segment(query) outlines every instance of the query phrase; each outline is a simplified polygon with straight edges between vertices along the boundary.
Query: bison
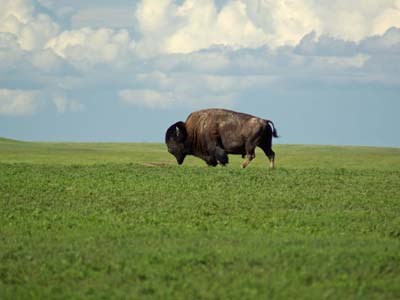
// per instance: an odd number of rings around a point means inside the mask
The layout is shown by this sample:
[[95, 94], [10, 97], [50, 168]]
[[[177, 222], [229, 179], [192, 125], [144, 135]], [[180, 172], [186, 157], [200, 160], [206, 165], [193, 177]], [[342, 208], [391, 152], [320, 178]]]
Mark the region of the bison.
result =
[[272, 137], [278, 137], [277, 131], [272, 121], [259, 118], [251, 115], [223, 109], [206, 109], [191, 113], [188, 117], [185, 122], [180, 121], [173, 124], [166, 130], [165, 141], [168, 148], [168, 152], [175, 156], [178, 164], [182, 164], [187, 155], [193, 155], [202, 159], [210, 166], [215, 166], [219, 164], [225, 166], [228, 162], [228, 154], [240, 154], [245, 159], [241, 165], [242, 168], [247, 167], [251, 160], [255, 159], [255, 149], [257, 146], [261, 148], [269, 159], [270, 165], [270, 169], [274, 167], [275, 154], [271, 147], [272, 145]]

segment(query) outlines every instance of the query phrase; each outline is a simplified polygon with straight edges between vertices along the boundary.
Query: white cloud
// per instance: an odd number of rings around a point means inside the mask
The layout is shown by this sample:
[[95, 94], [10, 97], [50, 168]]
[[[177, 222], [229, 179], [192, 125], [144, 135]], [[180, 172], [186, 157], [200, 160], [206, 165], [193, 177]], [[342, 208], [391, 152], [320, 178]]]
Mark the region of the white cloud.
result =
[[354, 68], [359, 69], [363, 67], [368, 60], [369, 56], [361, 54], [346, 57], [340, 56], [335, 56], [315, 57], [311, 65], [319, 69], [325, 73], [328, 71], [343, 71], [349, 68], [354, 70]]
[[[34, 113], [41, 109], [40, 103], [53, 106], [55, 111], [62, 113], [83, 110], [86, 102], [81, 93], [87, 95], [104, 92], [117, 94], [122, 103], [154, 109], [172, 108], [177, 105], [191, 108], [209, 106], [231, 106], [248, 94], [255, 90], [267, 92], [272, 89], [294, 85], [327, 84], [359, 84], [400, 85], [396, 76], [399, 72], [400, 35], [399, 22], [400, 0], [362, 1], [272, 0], [159, 0], [145, 0], [138, 3], [136, 11], [125, 11], [120, 19], [120, 8], [113, 5], [111, 10], [106, 6], [92, 6], [88, 4], [68, 3], [71, 20], [60, 17], [57, 12], [65, 4], [46, 0], [0, 0], [1, 7], [0, 14], [0, 88], [3, 92], [2, 111], [21, 111], [24, 103], [27, 112]], [[126, 26], [132, 20], [131, 27], [126, 29], [96, 28], [99, 26]], [[42, 101], [30, 94], [24, 89], [37, 89]], [[40, 13], [49, 10], [52, 16], [59, 16], [59, 25], [48, 15]], [[12, 101], [18, 93], [26, 100]], [[48, 9], [36, 7], [38, 1]], [[79, 27], [89, 24], [95, 28]]]
[[238, 77], [221, 75], [211, 75], [206, 73], [180, 72], [165, 73], [158, 71], [153, 72], [137, 74], [135, 83], [142, 88], [135, 88], [120, 90], [119, 95], [120, 99], [125, 103], [137, 106], [142, 106], [154, 109], [171, 109], [177, 106], [183, 107], [225, 106], [231, 106], [235, 101], [239, 92], [243, 90], [244, 82], [240, 83], [242, 78]]
[[1, 7], [0, 18], [0, 32], [5, 32], [13, 34], [17, 37], [17, 40], [22, 49], [26, 50], [30, 50], [42, 48], [47, 41], [58, 33], [59, 27], [48, 15], [35, 13], [33, 2], [29, 0], [0, 0]]
[[244, 83], [240, 83], [241, 78], [232, 76], [202, 74], [198, 74], [190, 72], [167, 73], [159, 72], [151, 72], [136, 75], [136, 84], [144, 88], [124, 89], [119, 92], [120, 99], [125, 103], [137, 106], [142, 106], [154, 109], [169, 109], [173, 108], [177, 105], [185, 107], [224, 106], [231, 106], [235, 101], [239, 92], [243, 90]]
[[286, 45], [295, 46], [307, 33], [315, 31], [318, 36], [325, 35], [340, 40], [358, 42], [368, 36], [375, 34], [382, 34], [389, 28], [393, 26], [400, 26], [400, 0], [365, 1], [361, 0], [350, 1], [340, 0], [333, 1], [285, 0], [229, 0], [222, 2], [219, 9], [214, 0], [205, 0], [201, 1], [185, 0], [179, 5], [179, 1], [163, 0], [159, 3], [149, 0], [144, 0], [139, 4], [136, 14], [142, 36], [138, 46], [139, 53], [146, 56], [161, 53], [188, 53], [207, 48], [213, 45], [225, 45], [236, 48], [252, 48], [264, 45], [274, 48]]
[[191, 94], [189, 90], [183, 91], [179, 90], [168, 91], [153, 89], [126, 89], [118, 92], [118, 95], [121, 101], [127, 104], [142, 107], [153, 109], [173, 109], [178, 106], [197, 108], [208, 106], [221, 106], [228, 107], [232, 105], [237, 95], [234, 93], [224, 93], [216, 94], [205, 92], [202, 94], [195, 93]]
[[399, 70], [399, 64], [395, 62], [395, 58], [389, 59], [387, 54], [399, 53], [400, 29], [392, 28], [383, 35], [368, 37], [358, 42], [353, 42], [327, 35], [318, 35], [314, 32], [307, 35], [294, 47], [289, 46], [276, 48], [263, 47], [256, 49], [235, 49], [228, 47], [212, 47], [206, 50], [184, 54], [169, 54], [146, 60], [148, 69], [134, 75], [134, 88], [127, 87], [125, 92], [119, 95], [127, 103], [150, 108], [172, 108], [176, 105], [192, 107], [217, 106], [232, 106], [247, 93], [254, 91], [266, 91], [278, 88], [287, 88], [291, 86], [330, 85], [346, 86], [367, 85], [373, 83], [389, 85], [398, 85], [399, 81], [393, 78], [394, 70]]
[[357, 48], [357, 44], [354, 42], [348, 41], [341, 39], [334, 38], [330, 36], [322, 35], [318, 36], [314, 31], [304, 36], [297, 46], [295, 48], [295, 52], [298, 54], [308, 56], [308, 55], [321, 56], [349, 56], [356, 54]]
[[9, 89], [0, 89], [0, 115], [21, 116], [32, 115], [39, 112], [45, 106], [51, 103], [53, 103], [58, 113], [77, 112], [84, 110], [85, 106], [81, 102], [74, 99], [69, 99], [63, 95], [58, 95], [51, 98], [45, 91], [33, 90]]
[[64, 113], [68, 111], [72, 111], [74, 112], [81, 111], [84, 109], [84, 105], [82, 104], [78, 101], [74, 100], [70, 100], [68, 99], [64, 96], [57, 96], [53, 98], [53, 102], [56, 107], [58, 113]]
[[[355, 0], [349, 1], [345, 0], [325, 1], [317, 1], [313, 0], [311, 6], [316, 17], [319, 21], [319, 28], [313, 28], [317, 33], [331, 36], [340, 39], [357, 42], [370, 35], [379, 33], [383, 33], [392, 26], [396, 26], [397, 21], [393, 18], [389, 19], [383, 16], [391, 9], [398, 10], [398, 0], [383, 0], [375, 1]], [[388, 21], [384, 24], [379, 20], [383, 18]]]
[[69, 109], [74, 112], [83, 111], [85, 109], [85, 105], [76, 100], [71, 100], [69, 103]]
[[66, 111], [68, 102], [66, 98], [61, 96], [60, 96], [53, 98], [54, 105], [55, 103], [56, 108], [59, 113], [64, 113]]
[[0, 115], [20, 116], [27, 115], [31, 115], [37, 111], [41, 103], [37, 98], [37, 91], [25, 90], [18, 90], [0, 89]]
[[32, 65], [43, 72], [52, 73], [59, 71], [64, 67], [64, 61], [52, 51], [47, 49], [44, 50], [32, 52], [31, 61]]
[[186, 1], [178, 10], [177, 15], [184, 20], [184, 26], [172, 34], [166, 41], [166, 52], [171, 53], [187, 53], [206, 48], [216, 44], [229, 45], [236, 48], [245, 47], [257, 47], [267, 43], [267, 35], [259, 28], [257, 28], [247, 14], [245, 4], [239, 1], [229, 3], [218, 13], [213, 0], [205, 1]]
[[96, 30], [89, 28], [82, 28], [82, 29], [63, 32], [49, 41], [46, 46], [47, 49], [51, 49], [60, 56], [69, 61], [77, 67], [85, 69], [97, 64], [108, 64], [117, 68], [122, 66], [132, 58], [129, 58], [133, 55], [134, 43], [127, 30], [115, 30], [104, 28]]
[[152, 0], [142, 0], [138, 6], [136, 13], [136, 16], [138, 20], [141, 31], [144, 35], [157, 32], [162, 28], [166, 28], [171, 25], [170, 20], [173, 16], [174, 12], [178, 7], [170, 0], [160, 0], [156, 2]]
[[[67, 21], [69, 24], [71, 16], [76, 13], [77, 10], [79, 10], [76, 6], [75, 8], [76, 3], [72, 3], [72, 1], [64, 1], [44, 0], [34, 0], [42, 7], [51, 12], [51, 14], [55, 16], [59, 20]], [[85, 6], [87, 5], [87, 1], [83, 2], [84, 1], [80, 1], [83, 5], [81, 6]]]
[[380, 35], [386, 32], [388, 28], [392, 27], [396, 27], [400, 28], [400, 1], [398, 0], [397, 0], [385, 9], [379, 13], [377, 17], [373, 20], [373, 34], [374, 34]]
[[255, 47], [259, 46], [265, 43], [267, 38], [263, 31], [255, 26], [252, 21], [248, 18], [245, 4], [239, 1], [231, 2], [225, 5], [219, 13], [213, 0], [195, 1], [191, 0], [187, 0], [180, 6], [169, 0], [163, 0], [160, 4], [153, 1], [142, 1], [139, 6], [136, 14], [142, 35], [142, 39], [138, 46], [139, 53], [145, 55], [153, 55], [160, 52], [171, 53], [189, 53], [201, 49], [207, 48], [216, 44], [229, 45], [235, 47], [244, 47], [248, 46]]
[[[232, 66], [232, 63], [230, 57], [226, 55], [223, 51], [219, 51], [220, 48], [212, 48], [207, 50], [185, 54], [179, 54], [161, 55], [157, 57], [151, 58], [154, 63], [154, 68], [164, 70], [176, 70], [185, 71], [189, 70], [193, 72], [198, 72], [202, 73], [207, 72], [213, 73], [228, 69]], [[228, 49], [226, 50], [230, 51], [233, 49]]]
[[[16, 38], [13, 34], [7, 33], [0, 33], [0, 70], [6, 72], [18, 66], [19, 62], [22, 58], [24, 56], [24, 52], [20, 48], [20, 47]], [[6, 73], [3, 74], [6, 75]]]
[[163, 93], [155, 90], [145, 89], [128, 89], [119, 91], [118, 95], [122, 101], [128, 104], [139, 106], [143, 106], [154, 109], [163, 109], [169, 107], [179, 101], [170, 93]]
[[178, 21], [180, 21], [175, 17], [176, 13], [177, 5], [174, 4], [172, 0], [161, 0], [157, 1], [149, 0], [142, 0], [138, 5], [135, 15], [141, 35], [140, 41], [137, 46], [137, 53], [143, 57], [154, 56], [161, 52], [161, 50], [165, 48], [165, 39], [181, 26]]
[[383, 35], [378, 35], [369, 37], [360, 42], [360, 46], [361, 50], [368, 53], [379, 53], [400, 55], [400, 28], [393, 28], [388, 29]]
[[2, 9], [0, 11], [0, 17], [2, 20], [6, 19], [11, 16], [15, 17], [15, 18], [21, 22], [27, 23], [32, 20], [34, 11], [34, 6], [31, 0], [1, 0], [1, 5]]
[[124, 7], [126, 6], [119, 7], [114, 4], [112, 6], [90, 7], [85, 8], [80, 10], [74, 14], [71, 18], [71, 23], [73, 28], [77, 29], [85, 27], [98, 28], [130, 28], [135, 21], [134, 10], [133, 6]]
[[296, 45], [302, 37], [309, 32], [314, 30], [319, 31], [321, 27], [321, 21], [316, 12], [312, 1], [304, 0], [299, 0], [295, 1], [291, 0], [266, 0], [262, 1], [254, 0], [243, 1], [247, 6], [248, 17], [256, 24], [256, 26], [262, 29], [268, 37], [267, 44], [271, 47], [275, 47], [285, 45]]

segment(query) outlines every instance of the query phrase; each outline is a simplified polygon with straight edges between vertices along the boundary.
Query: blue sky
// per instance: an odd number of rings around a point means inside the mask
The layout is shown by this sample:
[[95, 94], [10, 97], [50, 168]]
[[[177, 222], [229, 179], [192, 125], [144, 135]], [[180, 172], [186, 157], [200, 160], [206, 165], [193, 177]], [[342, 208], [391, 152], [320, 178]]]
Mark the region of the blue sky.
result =
[[274, 121], [281, 136], [277, 143], [391, 146], [400, 147], [400, 0], [365, 1], [269, 0], [157, 0], [132, 1], [24, 0], [0, 0], [0, 136], [23, 140], [56, 141], [89, 141], [162, 142], [166, 128], [175, 121], [184, 120], [191, 111], [209, 107], [223, 107], [253, 114]]

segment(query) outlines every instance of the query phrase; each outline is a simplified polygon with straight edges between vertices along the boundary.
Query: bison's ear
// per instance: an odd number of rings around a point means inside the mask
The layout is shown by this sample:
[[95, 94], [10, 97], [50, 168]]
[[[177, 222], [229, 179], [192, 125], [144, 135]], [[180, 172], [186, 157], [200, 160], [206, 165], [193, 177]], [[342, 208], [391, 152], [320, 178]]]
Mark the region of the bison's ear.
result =
[[165, 139], [167, 143], [170, 139], [173, 139], [177, 141], [178, 142], [184, 142], [182, 141], [186, 140], [187, 134], [185, 123], [181, 121], [179, 121], [170, 126], [167, 130], [166, 134], [166, 138]]

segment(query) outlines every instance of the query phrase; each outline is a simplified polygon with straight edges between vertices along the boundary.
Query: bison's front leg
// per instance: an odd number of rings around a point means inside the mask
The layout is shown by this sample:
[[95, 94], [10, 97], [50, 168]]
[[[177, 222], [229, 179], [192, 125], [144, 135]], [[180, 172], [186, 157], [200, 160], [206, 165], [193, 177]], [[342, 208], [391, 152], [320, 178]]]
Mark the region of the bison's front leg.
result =
[[208, 166], [217, 166], [219, 162], [222, 166], [225, 166], [228, 162], [228, 157], [224, 149], [220, 148], [221, 147], [216, 147], [215, 152], [205, 157], [204, 159]]
[[223, 148], [222, 144], [218, 136], [212, 135], [208, 135], [206, 141], [207, 139], [207, 148], [208, 156], [205, 160], [209, 166], [215, 166], [219, 163], [224, 166], [228, 163], [228, 157], [225, 150]]
[[218, 165], [218, 161], [214, 158], [216, 157], [210, 156], [208, 156], [204, 159], [208, 166], [210, 166], [214, 167]]
[[217, 161], [223, 166], [225, 166], [229, 161], [228, 156], [223, 148], [217, 146], [215, 152], [215, 156]]

